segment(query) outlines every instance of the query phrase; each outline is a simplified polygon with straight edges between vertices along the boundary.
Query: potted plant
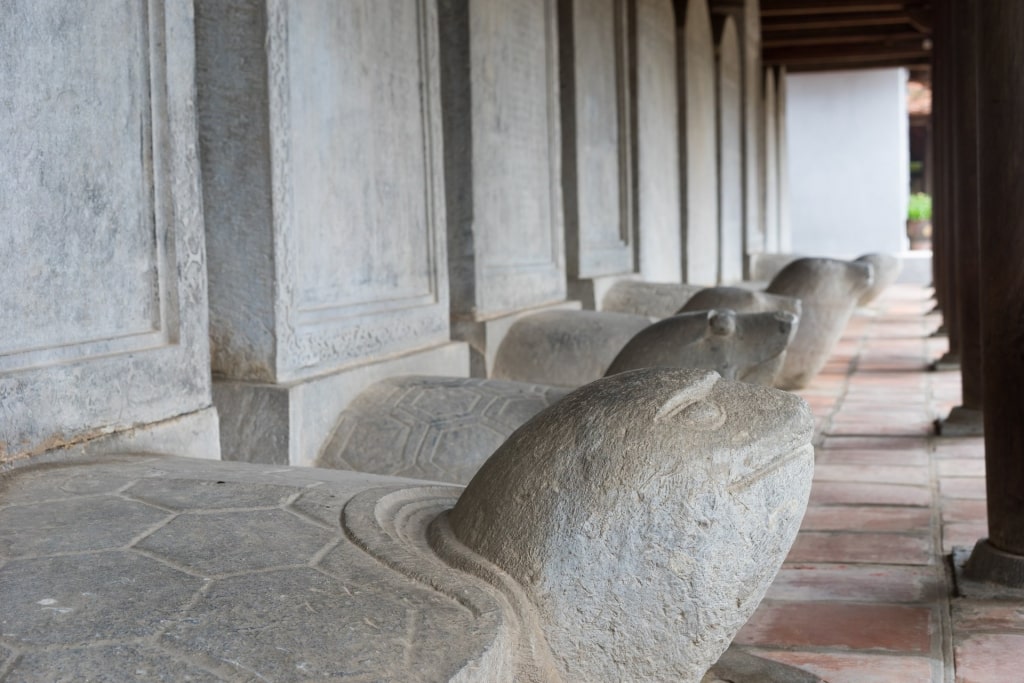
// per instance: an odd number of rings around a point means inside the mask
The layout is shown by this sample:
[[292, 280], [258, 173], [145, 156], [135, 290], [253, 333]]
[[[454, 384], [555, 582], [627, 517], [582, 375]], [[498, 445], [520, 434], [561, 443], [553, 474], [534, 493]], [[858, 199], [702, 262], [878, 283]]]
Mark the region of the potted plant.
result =
[[907, 234], [910, 241], [910, 249], [930, 249], [932, 229], [931, 223], [932, 211], [932, 201], [930, 196], [923, 192], [912, 193], [909, 199], [906, 226]]

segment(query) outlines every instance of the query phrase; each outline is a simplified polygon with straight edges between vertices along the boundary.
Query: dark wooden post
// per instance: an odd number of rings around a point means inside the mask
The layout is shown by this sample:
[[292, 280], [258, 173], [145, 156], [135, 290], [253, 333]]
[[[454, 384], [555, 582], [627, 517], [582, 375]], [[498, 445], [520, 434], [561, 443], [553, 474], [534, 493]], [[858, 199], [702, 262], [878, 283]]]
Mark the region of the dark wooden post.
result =
[[981, 0], [977, 4], [978, 63], [978, 120], [980, 207], [981, 314], [984, 385], [983, 389], [989, 538], [978, 542], [965, 569], [965, 577], [1024, 589], [1024, 191], [1020, 185], [1024, 168], [1024, 65], [1024, 3], [1017, 0]]
[[982, 360], [980, 327], [979, 264], [979, 213], [978, 156], [976, 0], [960, 0], [954, 4], [958, 11], [953, 29], [954, 62], [953, 66], [952, 109], [956, 137], [949, 145], [952, 152], [953, 227], [955, 250], [953, 256], [956, 290], [955, 300], [962, 385], [962, 401], [940, 425], [940, 433], [945, 436], [981, 435], [983, 431], [982, 416], [983, 395]]
[[937, 300], [942, 314], [943, 324], [940, 330], [948, 334], [949, 346], [947, 353], [933, 363], [933, 369], [946, 370], [959, 368], [959, 336], [957, 288], [955, 264], [956, 242], [955, 226], [954, 157], [952, 141], [956, 139], [956, 118], [954, 72], [956, 61], [955, 0], [948, 0], [936, 6], [935, 25], [935, 48], [933, 80], [933, 113], [936, 125], [936, 184], [933, 208], [933, 271]]

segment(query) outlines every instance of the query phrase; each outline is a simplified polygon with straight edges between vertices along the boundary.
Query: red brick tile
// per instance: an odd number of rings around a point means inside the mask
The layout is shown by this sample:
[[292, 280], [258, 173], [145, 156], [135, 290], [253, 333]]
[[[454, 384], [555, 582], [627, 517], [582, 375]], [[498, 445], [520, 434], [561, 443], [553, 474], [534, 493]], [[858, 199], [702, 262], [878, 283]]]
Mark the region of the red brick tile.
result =
[[772, 600], [790, 600], [821, 601], [826, 600], [884, 602], [924, 602], [934, 600], [938, 595], [946, 593], [941, 567], [881, 565], [810, 564], [788, 564], [783, 566], [765, 597]]
[[1024, 674], [1024, 635], [1018, 634], [979, 634], [970, 637], [959, 643], [954, 650], [954, 656], [956, 663], [956, 683], [1008, 683], [1021, 681]]
[[931, 493], [929, 489], [916, 486], [889, 484], [823, 482], [815, 482], [812, 487], [810, 502], [814, 505], [873, 504], [882, 505], [929, 506], [931, 502]]
[[894, 450], [917, 449], [925, 450], [929, 443], [924, 437], [869, 436], [830, 436], [823, 441], [822, 447], [826, 449], [841, 449], [845, 448], [863, 450], [867, 449], [876, 450]]
[[1024, 602], [978, 601], [959, 599], [954, 601], [952, 614], [954, 633], [966, 636], [971, 632], [988, 631], [996, 631], [1024, 633]]
[[788, 602], [784, 603], [764, 602], [736, 637], [735, 642], [745, 645], [777, 646], [797, 648], [808, 647], [839, 648], [853, 650], [880, 650], [892, 652], [926, 653], [931, 651], [933, 633], [937, 632], [937, 619], [930, 607], [818, 602]]
[[984, 458], [984, 443], [983, 438], [974, 438], [948, 439], [944, 438], [936, 443], [935, 456], [941, 458]]
[[910, 565], [928, 565], [934, 560], [930, 535], [922, 534], [915, 535], [905, 534], [829, 532], [800, 532], [785, 561], [792, 563], [823, 562], [846, 563], [872, 563]]
[[981, 477], [944, 477], [940, 479], [940, 494], [944, 497], [950, 498], [971, 499], [985, 499], [986, 495], [985, 486], [985, 479]]
[[943, 477], [954, 477], [958, 476], [977, 477], [985, 477], [985, 463], [983, 459], [971, 458], [951, 458], [937, 461], [937, 467], [939, 475]]
[[967, 522], [987, 522], [987, 508], [986, 501], [982, 500], [960, 499], [946, 499], [942, 501], [942, 519], [946, 522], [962, 521]]
[[807, 509], [801, 528], [805, 531], [845, 530], [852, 531], [897, 532], [904, 531], [928, 531], [931, 523], [931, 512], [928, 508], [873, 506], [812, 506]]
[[814, 674], [832, 683], [926, 683], [942, 681], [942, 662], [918, 656], [898, 656], [875, 654], [847, 654], [808, 652], [776, 651], [760, 649], [750, 649], [751, 654], [784, 663]]
[[876, 465], [926, 466], [930, 463], [929, 454], [921, 450], [866, 450], [844, 449], [817, 449], [816, 454], [816, 462], [822, 464], [853, 464]]
[[928, 469], [920, 467], [851, 464], [839, 464], [828, 463], [815, 465], [814, 481], [853, 482], [866, 482], [908, 484], [927, 486], [930, 480], [930, 473]]
[[943, 525], [942, 536], [943, 553], [950, 553], [954, 547], [959, 546], [972, 548], [979, 539], [988, 537], [988, 527], [986, 523], [978, 522], [954, 522]]

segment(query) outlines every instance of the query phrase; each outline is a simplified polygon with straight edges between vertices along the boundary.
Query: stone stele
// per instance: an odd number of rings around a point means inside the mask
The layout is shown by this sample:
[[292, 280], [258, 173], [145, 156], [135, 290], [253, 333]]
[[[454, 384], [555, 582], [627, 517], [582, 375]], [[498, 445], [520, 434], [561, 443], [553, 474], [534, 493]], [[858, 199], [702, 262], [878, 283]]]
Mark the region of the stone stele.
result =
[[834, 345], [840, 337], [859, 299], [873, 283], [873, 268], [869, 263], [823, 258], [801, 258], [786, 266], [771, 282], [766, 290], [768, 293], [799, 298], [802, 304], [802, 314], [796, 335], [789, 347], [784, 365], [776, 386], [787, 389], [803, 388], [815, 377], [827, 360]]
[[610, 365], [607, 375], [644, 367], [669, 367], [711, 369], [716, 371], [724, 378], [772, 386], [783, 365], [787, 347], [796, 333], [798, 318], [790, 312], [737, 313], [727, 308], [676, 315], [662, 320], [644, 329], [630, 340]]
[[883, 253], [869, 253], [856, 258], [855, 263], [868, 263], [873, 267], [874, 282], [860, 298], [857, 305], [864, 306], [872, 302], [888, 287], [896, 281], [902, 269], [902, 262], [898, 257]]
[[498, 349], [492, 373], [493, 378], [574, 388], [602, 377], [616, 355], [632, 337], [652, 323], [648, 317], [618, 313], [559, 310], [542, 312], [522, 317], [511, 327]]
[[798, 298], [771, 294], [739, 287], [719, 286], [703, 289], [692, 296], [677, 313], [683, 313], [697, 311], [706, 311], [714, 309], [729, 309], [739, 313], [782, 312], [787, 312], [799, 317], [802, 312], [801, 302]]
[[316, 461], [316, 466], [463, 484], [467, 483], [483, 463], [515, 429], [566, 394], [567, 390], [544, 385], [488, 379], [421, 376], [401, 376], [377, 382], [359, 394], [341, 414], [330, 438]]
[[674, 314], [695, 294], [705, 286], [674, 283], [657, 283], [625, 280], [615, 283], [605, 295], [601, 305], [602, 311], [626, 313], [660, 319]]
[[812, 419], [807, 405], [798, 397], [766, 387], [722, 380], [715, 372], [648, 367], [602, 379], [575, 391], [516, 431], [476, 474], [450, 513], [442, 514], [433, 524], [434, 546], [443, 555], [462, 558], [456, 565], [500, 585], [518, 617], [518, 655], [512, 667], [518, 680], [631, 681], [649, 680], [700, 681], [759, 603], [794, 539], [808, 499], [813, 468]]

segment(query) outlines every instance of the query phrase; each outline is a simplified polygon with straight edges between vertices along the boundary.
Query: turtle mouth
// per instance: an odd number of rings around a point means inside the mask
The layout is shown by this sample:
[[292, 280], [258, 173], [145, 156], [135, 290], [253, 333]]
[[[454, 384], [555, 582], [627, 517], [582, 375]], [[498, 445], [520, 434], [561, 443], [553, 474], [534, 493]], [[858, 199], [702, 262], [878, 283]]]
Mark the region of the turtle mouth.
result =
[[813, 445], [808, 442], [791, 450], [784, 455], [771, 459], [763, 465], [742, 477], [735, 480], [727, 486], [727, 492], [732, 493], [737, 493], [751, 487], [755, 483], [776, 471], [785, 468], [792, 463], [809, 455], [813, 458]]

